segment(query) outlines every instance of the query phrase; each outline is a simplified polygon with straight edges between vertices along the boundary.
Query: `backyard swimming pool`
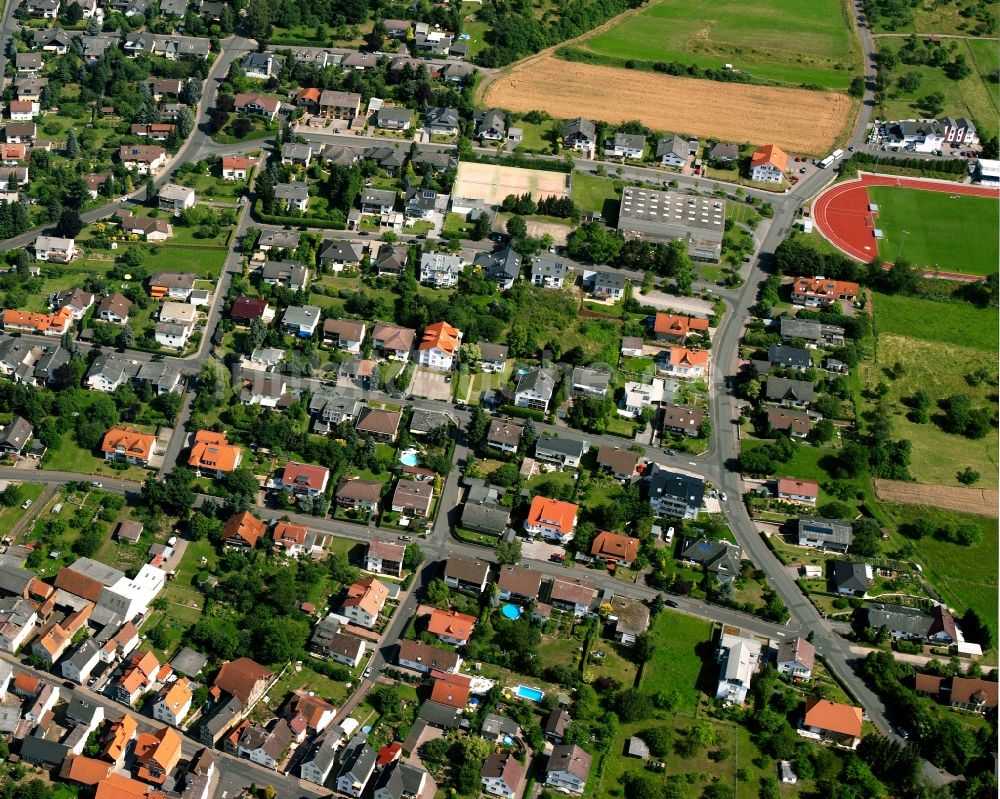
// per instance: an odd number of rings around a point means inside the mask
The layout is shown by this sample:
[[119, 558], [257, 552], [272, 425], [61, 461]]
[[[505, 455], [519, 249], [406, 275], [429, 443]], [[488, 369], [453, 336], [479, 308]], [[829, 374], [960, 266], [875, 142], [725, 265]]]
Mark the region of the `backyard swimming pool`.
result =
[[417, 449], [409, 448], [401, 453], [398, 460], [405, 466], [416, 467], [419, 462], [419, 454]]
[[516, 605], [508, 603], [503, 606], [501, 611], [504, 617], [511, 619], [518, 619], [522, 613], [521, 609]]
[[540, 702], [544, 696], [544, 692], [537, 688], [519, 685], [515, 688], [514, 692], [518, 697], [526, 699], [533, 702]]

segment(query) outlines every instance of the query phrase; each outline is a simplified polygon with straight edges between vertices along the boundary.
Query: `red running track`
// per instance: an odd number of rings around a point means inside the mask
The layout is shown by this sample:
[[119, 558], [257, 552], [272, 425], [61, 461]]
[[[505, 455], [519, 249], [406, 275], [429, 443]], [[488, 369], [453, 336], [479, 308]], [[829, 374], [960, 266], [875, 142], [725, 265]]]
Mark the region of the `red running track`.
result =
[[869, 209], [867, 186], [897, 186], [903, 188], [987, 197], [1000, 197], [1000, 189], [987, 187], [958, 184], [952, 182], [910, 178], [899, 178], [889, 175], [859, 173], [859, 179], [835, 185], [818, 196], [813, 204], [812, 213], [814, 222], [823, 236], [844, 253], [863, 262], [870, 262], [877, 254], [877, 242], [874, 236], [874, 228], [878, 225]]

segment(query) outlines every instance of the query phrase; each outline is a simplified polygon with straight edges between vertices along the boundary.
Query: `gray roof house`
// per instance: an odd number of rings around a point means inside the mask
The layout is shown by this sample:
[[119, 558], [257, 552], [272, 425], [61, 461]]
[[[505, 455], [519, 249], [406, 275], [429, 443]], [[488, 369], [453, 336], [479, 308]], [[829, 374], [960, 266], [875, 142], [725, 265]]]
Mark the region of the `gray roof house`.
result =
[[556, 436], [542, 435], [537, 439], [535, 447], [535, 459], [558, 463], [564, 467], [568, 466], [574, 468], [579, 467], [582, 456], [589, 451], [589, 442]]
[[556, 379], [551, 373], [544, 369], [537, 368], [526, 371], [519, 379], [514, 394], [514, 404], [519, 407], [525, 407], [540, 411], [547, 412], [556, 387]]
[[814, 386], [812, 382], [779, 377], [770, 375], [766, 381], [765, 396], [768, 401], [794, 407], [803, 408], [808, 407], [813, 398]]
[[566, 277], [570, 270], [569, 266], [564, 263], [539, 256], [532, 259], [531, 274], [531, 280], [534, 285], [549, 288], [561, 288]]
[[602, 397], [607, 394], [610, 382], [611, 376], [608, 372], [582, 367], [575, 367], [572, 372], [571, 387], [574, 393], [585, 396]]
[[730, 143], [716, 142], [709, 151], [708, 158], [712, 160], [724, 163], [729, 163], [735, 161], [739, 158], [739, 146], [735, 144]]
[[20, 454], [32, 436], [33, 428], [29, 422], [20, 416], [16, 415], [9, 423], [0, 428], [0, 450], [10, 453]]
[[416, 799], [423, 793], [425, 785], [429, 779], [428, 773], [423, 769], [397, 759], [382, 769], [375, 787], [373, 799]]
[[376, 114], [376, 124], [378, 128], [390, 130], [406, 130], [410, 127], [412, 120], [413, 112], [405, 108], [389, 107], [383, 106]]
[[362, 795], [375, 769], [376, 753], [368, 744], [365, 736], [359, 735], [352, 739], [344, 750], [341, 760], [341, 767], [337, 777], [337, 788], [340, 792], [356, 798]]
[[457, 135], [460, 128], [460, 121], [457, 109], [444, 107], [432, 107], [424, 114], [424, 130], [431, 135], [444, 135], [448, 136]]
[[833, 562], [833, 580], [837, 593], [859, 597], [863, 597], [870, 587], [873, 576], [872, 568], [868, 563], [837, 560]]
[[689, 150], [688, 143], [679, 136], [674, 135], [659, 140], [657, 146], [655, 157], [662, 165], [674, 167], [681, 167], [686, 163], [689, 156]]
[[497, 107], [475, 114], [476, 136], [485, 141], [502, 141], [506, 133], [506, 117]]
[[710, 572], [715, 574], [722, 583], [727, 583], [739, 576], [742, 553], [741, 548], [726, 541], [717, 540], [713, 541], [703, 538], [685, 539], [681, 552], [681, 558], [702, 565]]
[[580, 117], [563, 123], [562, 132], [563, 146], [568, 148], [587, 151], [591, 150], [596, 142], [596, 126], [594, 122]]
[[852, 541], [852, 527], [850, 522], [836, 519], [827, 519], [802, 516], [798, 521], [798, 545], [805, 546], [836, 552], [847, 552]]
[[488, 279], [496, 281], [499, 289], [504, 290], [511, 288], [514, 282], [520, 277], [523, 259], [513, 248], [508, 246], [501, 251], [490, 253], [483, 253], [475, 257], [474, 263], [481, 268], [484, 276]]
[[773, 366], [778, 366], [798, 370], [805, 370], [812, 367], [812, 359], [810, 354], [807, 350], [798, 348], [776, 345], [772, 345], [768, 350], [768, 362]]

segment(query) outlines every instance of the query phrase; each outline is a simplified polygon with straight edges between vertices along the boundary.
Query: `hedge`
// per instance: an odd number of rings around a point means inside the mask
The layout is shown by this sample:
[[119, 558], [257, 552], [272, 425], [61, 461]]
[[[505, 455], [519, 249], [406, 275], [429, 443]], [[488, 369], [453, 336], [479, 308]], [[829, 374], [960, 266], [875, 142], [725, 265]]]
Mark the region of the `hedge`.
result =
[[263, 223], [281, 225], [305, 226], [324, 229], [346, 230], [346, 223], [336, 223], [330, 220], [325, 220], [307, 216], [297, 217], [288, 217], [279, 215], [265, 214], [261, 209], [261, 203], [258, 199], [254, 204], [253, 215], [256, 220]]
[[506, 414], [515, 417], [529, 419], [539, 422], [543, 422], [545, 418], [545, 413], [528, 408], [511, 405], [503, 405], [501, 411]]

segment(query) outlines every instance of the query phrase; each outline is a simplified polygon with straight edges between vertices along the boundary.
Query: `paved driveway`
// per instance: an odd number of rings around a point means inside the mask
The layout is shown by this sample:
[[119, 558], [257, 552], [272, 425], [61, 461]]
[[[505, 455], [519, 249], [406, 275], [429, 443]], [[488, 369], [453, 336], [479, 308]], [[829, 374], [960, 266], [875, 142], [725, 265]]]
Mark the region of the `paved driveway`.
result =
[[442, 401], [451, 401], [451, 382], [445, 382], [446, 374], [421, 368], [416, 368], [409, 393], [415, 396]]

